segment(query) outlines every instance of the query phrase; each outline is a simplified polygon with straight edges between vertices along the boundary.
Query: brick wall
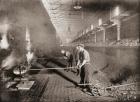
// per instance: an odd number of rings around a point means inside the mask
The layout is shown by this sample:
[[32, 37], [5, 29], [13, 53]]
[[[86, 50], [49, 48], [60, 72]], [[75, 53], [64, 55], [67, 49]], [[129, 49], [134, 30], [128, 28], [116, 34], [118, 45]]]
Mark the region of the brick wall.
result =
[[99, 31], [97, 32], [96, 33], [96, 38], [97, 42], [102, 42], [103, 40], [103, 31]]
[[138, 15], [135, 15], [127, 19], [122, 21], [121, 24], [121, 38], [138, 38], [139, 36], [139, 19]]
[[118, 40], [117, 39], [117, 26], [116, 25], [111, 27], [110, 27], [106, 29], [106, 41]]

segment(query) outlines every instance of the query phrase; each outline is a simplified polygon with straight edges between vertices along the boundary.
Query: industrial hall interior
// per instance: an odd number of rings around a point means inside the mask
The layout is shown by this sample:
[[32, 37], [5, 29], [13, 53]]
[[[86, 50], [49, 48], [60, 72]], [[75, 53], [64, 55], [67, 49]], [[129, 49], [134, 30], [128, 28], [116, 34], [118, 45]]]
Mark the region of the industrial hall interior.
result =
[[140, 102], [140, 73], [139, 69], [140, 65], [140, 19], [139, 15], [140, 5], [140, 0], [0, 0], [0, 102]]

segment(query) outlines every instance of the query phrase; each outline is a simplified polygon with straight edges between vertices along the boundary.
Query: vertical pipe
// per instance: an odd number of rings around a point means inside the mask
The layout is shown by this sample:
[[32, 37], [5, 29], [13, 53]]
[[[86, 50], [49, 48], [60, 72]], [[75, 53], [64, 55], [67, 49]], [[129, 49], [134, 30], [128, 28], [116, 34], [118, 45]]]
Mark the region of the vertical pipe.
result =
[[106, 35], [106, 31], [104, 27], [103, 29], [103, 41], [105, 44]]
[[121, 40], [120, 36], [121, 32], [121, 23], [119, 19], [117, 21], [117, 41]]
[[95, 44], [97, 41], [96, 36], [96, 32], [95, 35]]

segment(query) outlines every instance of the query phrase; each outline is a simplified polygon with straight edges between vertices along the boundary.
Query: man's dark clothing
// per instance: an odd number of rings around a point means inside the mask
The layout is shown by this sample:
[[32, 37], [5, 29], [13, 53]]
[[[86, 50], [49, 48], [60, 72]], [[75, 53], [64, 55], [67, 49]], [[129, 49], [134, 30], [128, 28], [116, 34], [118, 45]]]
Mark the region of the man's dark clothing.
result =
[[67, 63], [68, 61], [67, 67], [72, 67], [73, 65], [73, 56], [70, 52], [66, 52], [64, 56], [68, 57], [67, 58]]
[[81, 69], [80, 77], [81, 77], [80, 83], [82, 84], [87, 83], [91, 83], [91, 74], [92, 76], [91, 69], [91, 65], [90, 64], [86, 64], [82, 66]]
[[[90, 62], [90, 57], [88, 52], [84, 49], [85, 50], [79, 53], [79, 57], [80, 63], [83, 63], [84, 60], [86, 60], [86, 62], [81, 68], [80, 75], [81, 81], [80, 79], [80, 84], [90, 84], [91, 83], [92, 73]], [[86, 88], [90, 91], [91, 91], [91, 86], [89, 85], [85, 85]]]
[[73, 65], [73, 55], [71, 53], [69, 56], [68, 63], [68, 67], [72, 67]]

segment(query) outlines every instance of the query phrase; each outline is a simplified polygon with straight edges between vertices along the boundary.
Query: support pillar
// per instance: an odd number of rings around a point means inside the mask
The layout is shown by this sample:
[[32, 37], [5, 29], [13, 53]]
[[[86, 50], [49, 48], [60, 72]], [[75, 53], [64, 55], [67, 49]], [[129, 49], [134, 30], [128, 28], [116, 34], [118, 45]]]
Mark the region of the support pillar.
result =
[[103, 30], [103, 41], [105, 44], [106, 40], [106, 31], [104, 27], [102, 28]]
[[121, 36], [120, 38], [121, 32], [121, 24], [120, 19], [117, 19], [117, 41], [121, 40]]
[[97, 38], [95, 33], [95, 41], [94, 39], [95, 43], [97, 42]]

